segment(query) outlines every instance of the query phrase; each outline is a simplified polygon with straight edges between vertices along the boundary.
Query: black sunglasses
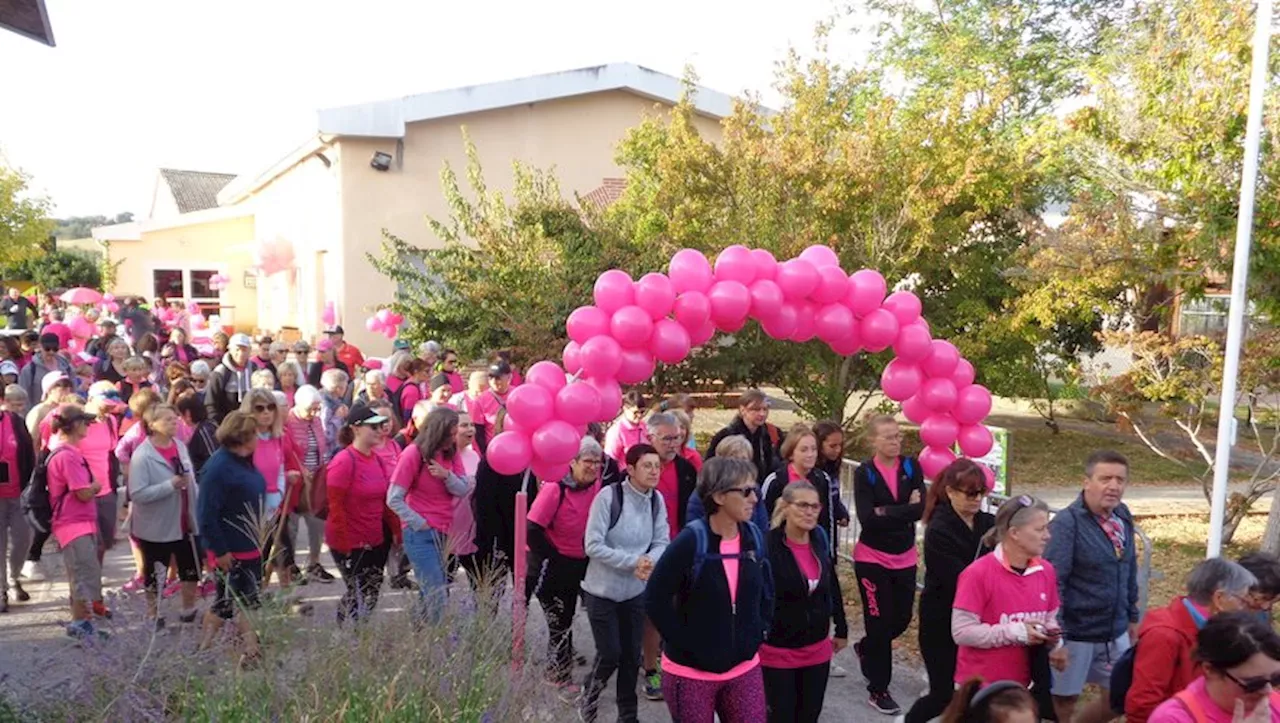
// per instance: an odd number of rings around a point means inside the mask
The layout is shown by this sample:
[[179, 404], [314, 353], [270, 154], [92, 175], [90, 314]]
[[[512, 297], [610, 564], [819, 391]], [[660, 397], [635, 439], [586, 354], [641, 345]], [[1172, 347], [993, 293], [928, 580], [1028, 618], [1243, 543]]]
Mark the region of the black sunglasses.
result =
[[254, 405], [253, 409], [255, 413], [259, 413], [267, 411], [275, 412], [277, 410], [277, 406], [274, 403], [269, 405]]
[[987, 492], [983, 489], [964, 489], [956, 488], [956, 491], [962, 494], [966, 499], [973, 500], [981, 498]]
[[1247, 678], [1242, 680], [1236, 677], [1226, 670], [1222, 670], [1223, 675], [1232, 681], [1240, 687], [1244, 693], [1249, 694], [1257, 693], [1268, 685], [1274, 688], [1280, 688], [1280, 671], [1268, 677], [1264, 676]]
[[725, 490], [726, 493], [730, 492], [739, 494], [745, 499], [751, 497], [758, 497], [759, 493], [759, 488], [755, 486], [751, 486], [747, 487], [736, 487]]

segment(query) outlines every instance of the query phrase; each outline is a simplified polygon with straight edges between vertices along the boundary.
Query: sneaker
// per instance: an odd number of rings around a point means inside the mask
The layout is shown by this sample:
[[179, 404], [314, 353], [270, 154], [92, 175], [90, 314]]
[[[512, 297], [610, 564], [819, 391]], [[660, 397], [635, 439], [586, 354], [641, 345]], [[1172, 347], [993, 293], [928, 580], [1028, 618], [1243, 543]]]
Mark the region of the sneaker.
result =
[[207, 579], [199, 583], [198, 592], [201, 597], [209, 597], [216, 594], [217, 585], [215, 580], [211, 579]]
[[571, 704], [577, 703], [582, 696], [582, 687], [569, 680], [559, 680], [549, 677], [544, 681], [549, 685], [556, 689], [556, 695], [564, 702]]
[[180, 591], [182, 583], [178, 580], [172, 580], [166, 584], [162, 592], [162, 599], [170, 599]]
[[408, 575], [396, 575], [390, 578], [390, 588], [397, 590], [412, 590], [416, 589], [416, 583], [410, 579]]
[[46, 574], [41, 562], [28, 560], [24, 562], [21, 572], [21, 576], [29, 581], [40, 581], [46, 579]]
[[311, 564], [307, 569], [307, 578], [313, 577], [318, 581], [322, 583], [332, 583], [336, 578], [331, 574], [319, 563]]
[[868, 702], [871, 707], [882, 714], [889, 715], [897, 715], [901, 713], [901, 708], [888, 692], [871, 692]]
[[290, 566], [290, 574], [296, 585], [306, 585], [308, 582], [307, 576], [303, 572], [295, 563]]
[[107, 619], [111, 619], [113, 615], [112, 611], [106, 607], [103, 601], [99, 600], [92, 603], [92, 612], [95, 617]]
[[843, 678], [848, 676], [848, 671], [841, 666], [833, 664], [830, 668], [829, 677], [836, 678]]
[[123, 592], [131, 593], [145, 590], [145, 580], [143, 576], [137, 575], [124, 584], [121, 588]]
[[97, 637], [104, 639], [110, 637], [105, 631], [97, 630], [91, 622], [87, 620], [80, 620], [69, 624], [66, 628], [66, 636], [81, 640]]
[[16, 599], [20, 602], [29, 602], [31, 598], [30, 594], [25, 591], [20, 583], [16, 579], [10, 583], [10, 589], [14, 592]]
[[179, 619], [182, 624], [194, 624], [198, 616], [198, 611], [193, 610], [188, 613], [180, 613]]
[[663, 696], [660, 672], [656, 671], [644, 676], [644, 696], [651, 701], [663, 701]]

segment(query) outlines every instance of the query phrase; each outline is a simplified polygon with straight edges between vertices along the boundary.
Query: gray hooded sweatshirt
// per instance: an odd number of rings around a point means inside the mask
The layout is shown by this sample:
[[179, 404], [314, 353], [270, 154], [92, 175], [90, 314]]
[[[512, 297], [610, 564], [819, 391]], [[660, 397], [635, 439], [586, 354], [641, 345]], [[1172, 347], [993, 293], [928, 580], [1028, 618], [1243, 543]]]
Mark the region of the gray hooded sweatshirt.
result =
[[[591, 506], [585, 533], [585, 549], [589, 562], [581, 588], [589, 594], [616, 602], [623, 602], [641, 595], [647, 583], [635, 577], [635, 569], [640, 556], [647, 555], [655, 564], [669, 544], [669, 530], [665, 502], [657, 489], [642, 493], [625, 480], [619, 483], [606, 486], [598, 493]], [[609, 529], [611, 505], [616, 494], [624, 495], [621, 516], [613, 529]]]
[[183, 540], [182, 515], [188, 515], [187, 531], [192, 535], [196, 534], [196, 502], [198, 493], [191, 461], [186, 446], [179, 440], [172, 440], [177, 447], [179, 464], [188, 477], [187, 506], [183, 509], [181, 492], [172, 485], [177, 472], [148, 438], [139, 446], [130, 459], [128, 485], [133, 509], [130, 517], [131, 533], [140, 540], [161, 543]]

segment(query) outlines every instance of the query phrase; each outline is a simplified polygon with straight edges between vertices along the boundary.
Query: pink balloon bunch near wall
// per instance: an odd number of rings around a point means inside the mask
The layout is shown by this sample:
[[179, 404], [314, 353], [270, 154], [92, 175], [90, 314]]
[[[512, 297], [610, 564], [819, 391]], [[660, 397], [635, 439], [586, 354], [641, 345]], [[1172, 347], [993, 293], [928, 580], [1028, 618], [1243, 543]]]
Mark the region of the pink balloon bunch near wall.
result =
[[895, 355], [881, 379], [884, 395], [903, 404], [904, 415], [921, 426], [923, 471], [932, 479], [955, 458], [954, 444], [968, 457], [980, 457], [992, 450], [993, 436], [981, 422], [991, 412], [991, 392], [974, 382], [975, 370], [948, 341], [933, 339], [918, 297], [909, 291], [889, 292], [882, 274], [866, 268], [847, 275], [832, 248], [817, 245], [807, 248], [796, 258], [780, 262], [766, 250], [733, 245], [720, 252], [713, 265], [701, 252], [685, 248], [672, 257], [667, 274], [649, 273], [636, 280], [616, 268], [602, 273], [593, 288], [594, 305], [577, 308], [567, 319], [569, 342], [562, 353], [563, 368], [549, 361], [536, 363], [507, 400], [508, 420], [504, 431], [489, 443], [489, 463], [500, 473], [513, 474], [529, 468], [542, 480], [563, 478], [589, 422], [613, 420], [620, 411], [623, 386], [650, 380], [658, 363], [677, 364], [719, 332], [734, 333], [754, 319], [774, 339], [802, 342], [819, 339], [841, 356], [892, 349]]

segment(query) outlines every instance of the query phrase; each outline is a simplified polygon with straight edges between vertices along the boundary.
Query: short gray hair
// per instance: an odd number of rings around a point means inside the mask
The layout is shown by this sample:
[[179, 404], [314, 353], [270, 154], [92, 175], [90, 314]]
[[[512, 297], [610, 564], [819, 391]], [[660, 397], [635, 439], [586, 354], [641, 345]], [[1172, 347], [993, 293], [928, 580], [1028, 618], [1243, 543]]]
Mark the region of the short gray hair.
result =
[[192, 376], [203, 376], [208, 377], [211, 373], [211, 369], [208, 363], [204, 360], [195, 360], [190, 367], [190, 372]]
[[304, 410], [321, 401], [321, 396], [319, 391], [313, 386], [307, 384], [300, 387], [295, 391], [294, 404], [294, 409]]
[[749, 460], [753, 457], [754, 449], [746, 436], [740, 434], [727, 436], [721, 440], [711, 452], [717, 457], [737, 458]]
[[1214, 594], [1220, 590], [1237, 597], [1242, 597], [1249, 593], [1251, 589], [1257, 585], [1257, 578], [1243, 566], [1224, 558], [1210, 558], [1199, 562], [1187, 577], [1187, 597], [1197, 604], [1206, 605], [1211, 601]]
[[651, 436], [660, 427], [668, 426], [676, 428], [680, 428], [680, 423], [673, 415], [663, 412], [655, 413], [649, 416], [646, 421], [646, 426]]
[[368, 384], [374, 381], [381, 383], [385, 383], [386, 377], [384, 373], [380, 370], [373, 369], [365, 372], [364, 379], [365, 383]]
[[321, 376], [321, 387], [326, 391], [333, 391], [336, 387], [349, 381], [349, 375], [344, 371], [337, 368], [331, 368], [324, 371]]
[[277, 378], [282, 379], [286, 371], [291, 371], [294, 376], [294, 384], [299, 385], [304, 384], [306, 380], [306, 376], [300, 364], [295, 361], [286, 361], [277, 366]]
[[257, 388], [274, 389], [277, 382], [276, 375], [269, 369], [263, 369], [256, 370], [251, 376], [251, 386]]
[[586, 457], [603, 458], [603, 448], [594, 438], [589, 435], [585, 435], [580, 442], [579, 450], [574, 460]]
[[29, 396], [23, 387], [15, 383], [5, 386], [4, 397], [7, 401], [29, 401]]
[[713, 496], [733, 488], [744, 482], [755, 482], [758, 476], [758, 471], [754, 463], [747, 459], [716, 457], [706, 461], [699, 478], [696, 491], [704, 506], [708, 518], [718, 510], [719, 506], [714, 500]]
[[438, 355], [442, 353], [442, 346], [436, 340], [428, 340], [422, 344], [422, 351], [433, 354]]

